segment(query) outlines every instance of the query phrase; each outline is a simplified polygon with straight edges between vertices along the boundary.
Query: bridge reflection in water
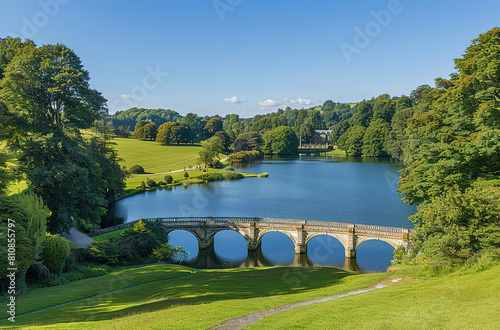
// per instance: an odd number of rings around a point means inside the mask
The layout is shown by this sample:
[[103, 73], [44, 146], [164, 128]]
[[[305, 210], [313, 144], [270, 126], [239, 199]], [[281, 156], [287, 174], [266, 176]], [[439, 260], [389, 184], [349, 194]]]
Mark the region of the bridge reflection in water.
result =
[[[295, 254], [293, 260], [290, 262], [277, 263], [269, 260], [263, 252], [261, 248], [252, 251], [248, 251], [248, 255], [242, 260], [230, 260], [222, 257], [216, 253], [213, 244], [209, 249], [199, 250], [198, 255], [193, 259], [181, 263], [190, 267], [204, 269], [238, 268], [255, 267], [272, 267], [277, 265], [295, 267], [302, 267], [325, 266], [322, 264], [317, 264], [306, 254]], [[362, 270], [358, 265], [355, 258], [345, 258], [343, 265], [336, 264], [334, 267], [349, 271], [355, 271]]]

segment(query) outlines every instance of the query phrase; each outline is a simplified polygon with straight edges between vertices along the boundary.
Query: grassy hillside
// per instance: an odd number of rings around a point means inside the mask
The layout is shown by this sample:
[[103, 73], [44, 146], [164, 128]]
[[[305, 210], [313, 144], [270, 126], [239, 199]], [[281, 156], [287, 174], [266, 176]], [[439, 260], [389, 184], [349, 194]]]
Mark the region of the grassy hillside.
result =
[[[364, 287], [383, 278], [387, 274], [371, 274], [354, 276], [352, 273], [330, 268], [267, 268], [217, 270], [196, 270], [176, 265], [155, 265], [146, 267], [130, 268], [97, 278], [88, 279], [56, 287], [39, 289], [16, 299], [17, 313], [21, 314], [76, 300], [83, 300], [19, 317], [16, 320], [15, 326], [39, 325], [51, 328], [166, 328], [170, 329], [187, 328], [194, 329], [207, 328], [217, 323], [239, 315], [292, 302], [316, 298]], [[1, 325], [6, 325], [4, 320]]]
[[[217, 270], [196, 270], [177, 265], [155, 265], [143, 267], [124, 268], [102, 277], [89, 279], [51, 288], [37, 289], [28, 294], [18, 297], [16, 303], [18, 316], [14, 325], [1, 321], [0, 326], [31, 327], [39, 326], [53, 329], [104, 328], [120, 329], [131, 328], [205, 329], [225, 320], [238, 316], [295, 302], [310, 300], [367, 287], [376, 283], [387, 284], [385, 288], [298, 308], [266, 317], [248, 328], [297, 328], [320, 329], [331, 328], [332, 324], [340, 328], [411, 328], [415, 329], [435, 327], [458, 328], [498, 328], [500, 324], [500, 304], [497, 298], [500, 291], [500, 265], [479, 273], [454, 274], [435, 278], [412, 278], [404, 271], [360, 275], [331, 268], [256, 268]], [[22, 316], [19, 315], [57, 305], [62, 305]], [[400, 282], [391, 282], [397, 277], [404, 277]]]
[[196, 145], [164, 146], [153, 141], [144, 141], [136, 139], [116, 138], [112, 141], [115, 142], [119, 155], [124, 161], [125, 166], [129, 168], [135, 164], [139, 164], [145, 168], [147, 172], [156, 173], [160, 171], [164, 172], [169, 170], [182, 168], [185, 166], [196, 165], [196, 159], [201, 148], [200, 144]]
[[315, 329], [328, 329], [331, 324], [342, 325], [342, 328], [362, 329], [366, 328], [383, 329], [419, 329], [444, 328], [463, 329], [467, 328], [480, 329], [500, 329], [500, 265], [484, 272], [461, 275], [453, 274], [448, 276], [425, 279], [417, 279], [405, 278], [401, 281], [385, 288], [319, 304], [302, 307], [267, 317], [261, 321], [248, 327], [248, 329], [283, 329], [292, 328], [298, 325], [302, 328]]
[[[153, 141], [144, 141], [135, 139], [117, 138], [113, 140], [116, 144], [115, 148], [118, 152], [120, 158], [124, 159], [124, 165], [128, 168], [136, 164], [141, 165], [147, 174], [135, 176], [127, 179], [127, 188], [135, 188], [141, 185], [141, 181], [145, 181], [149, 178], [158, 181], [164, 181], [164, 176], [168, 174], [172, 176], [174, 180], [178, 180], [183, 179], [184, 172], [175, 172], [175, 171], [187, 169], [191, 166], [194, 167], [197, 165], [198, 152], [202, 149], [200, 145], [163, 146]], [[188, 170], [189, 177], [194, 178], [206, 173], [199, 170]], [[221, 172], [221, 170], [213, 169], [209, 169], [209, 172]], [[247, 177], [256, 175], [244, 174]], [[221, 159], [225, 155], [220, 155]]]

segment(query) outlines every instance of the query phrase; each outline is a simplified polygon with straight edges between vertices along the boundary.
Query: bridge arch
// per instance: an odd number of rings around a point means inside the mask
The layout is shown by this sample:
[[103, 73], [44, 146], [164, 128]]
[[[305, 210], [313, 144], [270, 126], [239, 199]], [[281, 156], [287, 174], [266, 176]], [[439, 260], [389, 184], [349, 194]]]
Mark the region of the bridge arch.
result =
[[315, 234], [308, 235], [305, 242], [306, 245], [306, 247], [309, 242], [312, 239], [319, 236], [325, 236], [332, 237], [339, 241], [342, 245], [344, 247], [344, 251], [348, 249], [348, 243], [346, 238], [345, 235], [332, 233], [313, 233]]
[[355, 249], [357, 250], [358, 247], [363, 243], [369, 241], [382, 241], [389, 244], [390, 245], [395, 249], [399, 246], [401, 245], [399, 244], [393, 240], [388, 238], [384, 238], [376, 237], [378, 238], [372, 237], [358, 237], [357, 241], [356, 239]]
[[289, 237], [294, 245], [295, 247], [297, 244], [297, 239], [289, 232], [276, 229], [268, 229], [266, 230], [261, 230], [258, 235], [257, 240], [257, 241], [260, 246], [262, 239], [262, 238], [265, 234], [273, 232], [277, 232], [285, 235]]
[[169, 228], [164, 229], [166, 230], [167, 235], [176, 231], [181, 231], [188, 232], [194, 236], [197, 240], [199, 244], [200, 243], [201, 239], [198, 233], [194, 230], [190, 228], [175, 228], [171, 229]]
[[213, 246], [215, 254], [220, 258], [227, 261], [241, 261], [245, 260], [248, 256], [248, 243], [246, 238], [239, 231], [228, 229], [224, 229], [226, 230], [221, 230], [214, 234], [214, 246]]

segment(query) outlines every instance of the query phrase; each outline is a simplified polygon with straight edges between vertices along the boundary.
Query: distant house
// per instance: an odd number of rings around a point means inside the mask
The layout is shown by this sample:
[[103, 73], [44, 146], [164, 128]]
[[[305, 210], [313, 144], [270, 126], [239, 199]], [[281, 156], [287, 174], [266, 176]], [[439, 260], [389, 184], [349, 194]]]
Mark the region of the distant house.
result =
[[314, 137], [315, 143], [321, 144], [325, 144], [329, 143], [331, 134], [332, 134], [332, 130], [315, 130], [315, 134]]

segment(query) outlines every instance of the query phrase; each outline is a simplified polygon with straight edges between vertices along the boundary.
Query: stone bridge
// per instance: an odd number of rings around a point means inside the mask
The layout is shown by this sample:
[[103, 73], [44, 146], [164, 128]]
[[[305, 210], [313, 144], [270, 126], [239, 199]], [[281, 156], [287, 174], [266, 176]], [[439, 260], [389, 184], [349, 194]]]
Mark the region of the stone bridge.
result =
[[[184, 230], [190, 232], [197, 238], [200, 249], [207, 249], [213, 245], [215, 236], [219, 231], [230, 230], [237, 232], [245, 238], [250, 252], [260, 247], [262, 237], [268, 232], [279, 232], [285, 234], [293, 241], [296, 254], [303, 254], [307, 252], [307, 243], [316, 236], [323, 235], [334, 237], [343, 245], [346, 258], [355, 258], [357, 248], [364, 242], [370, 240], [378, 240], [386, 242], [395, 248], [402, 245], [406, 247], [410, 235], [415, 231], [410, 229], [368, 225], [319, 221], [261, 218], [215, 217], [181, 218], [154, 218], [142, 219], [146, 221], [161, 221], [168, 232], [176, 230]], [[94, 235], [102, 234], [116, 230], [133, 226], [136, 221], [94, 231]]]

